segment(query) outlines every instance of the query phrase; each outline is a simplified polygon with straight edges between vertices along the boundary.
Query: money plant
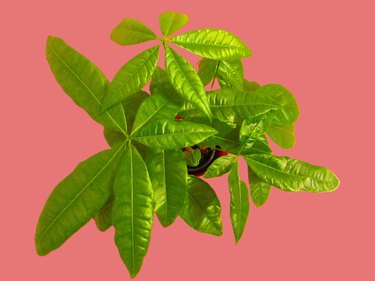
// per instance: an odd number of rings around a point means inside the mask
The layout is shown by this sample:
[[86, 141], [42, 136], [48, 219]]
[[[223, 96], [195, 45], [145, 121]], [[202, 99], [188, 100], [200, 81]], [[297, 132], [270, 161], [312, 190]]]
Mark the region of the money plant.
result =
[[[142, 52], [125, 63], [110, 82], [94, 64], [58, 37], [47, 37], [46, 56], [53, 74], [67, 95], [96, 121], [104, 127], [104, 135], [110, 147], [81, 162], [51, 193], [42, 211], [37, 225], [35, 239], [37, 254], [45, 255], [58, 248], [71, 236], [93, 218], [100, 232], [114, 227], [114, 239], [120, 255], [132, 278], [139, 272], [148, 249], [155, 212], [160, 223], [166, 228], [179, 217], [195, 230], [218, 236], [222, 235], [221, 206], [213, 188], [203, 178], [217, 177], [227, 173], [230, 198], [230, 214], [235, 242], [239, 241], [244, 231], [248, 218], [250, 206], [249, 197], [258, 208], [265, 203], [269, 195], [271, 186], [289, 192], [305, 191], [310, 192], [327, 192], [336, 189], [339, 184], [337, 177], [328, 169], [284, 156], [274, 156], [269, 145], [269, 139], [287, 150], [295, 145], [294, 124], [300, 112], [295, 99], [285, 87], [275, 84], [260, 85], [244, 78], [243, 59], [251, 56], [251, 52], [244, 42], [229, 32], [219, 29], [200, 29], [174, 36], [176, 32], [188, 22], [188, 15], [172, 12], [165, 12], [160, 15], [159, 19], [162, 36], [158, 36], [142, 22], [129, 18], [124, 19], [111, 33], [111, 39], [122, 46], [131, 45], [153, 40], [157, 45]], [[188, 62], [176, 49], [181, 48], [201, 57], [197, 67]], [[240, 179], [238, 160], [242, 156], [248, 168], [248, 182]], [[160, 59], [160, 49], [164, 49], [164, 57]]]

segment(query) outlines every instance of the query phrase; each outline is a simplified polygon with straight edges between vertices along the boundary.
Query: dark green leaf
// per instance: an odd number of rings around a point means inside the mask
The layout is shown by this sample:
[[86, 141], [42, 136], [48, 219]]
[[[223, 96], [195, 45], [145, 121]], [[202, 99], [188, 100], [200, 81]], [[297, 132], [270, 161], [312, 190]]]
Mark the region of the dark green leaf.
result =
[[180, 216], [189, 226], [198, 231], [211, 234], [218, 236], [222, 235], [221, 206], [216, 194], [207, 182], [195, 177], [189, 177], [188, 182], [187, 195], [184, 207], [181, 211]]
[[115, 228], [115, 241], [121, 257], [127, 268], [132, 278], [136, 276], [140, 269], [149, 244], [153, 219], [153, 191], [146, 165], [135, 147], [129, 144], [121, 161], [121, 165], [116, 177], [113, 189], [114, 193], [113, 212], [112, 220]]
[[332, 171], [320, 166], [315, 166], [305, 162], [287, 157], [283, 157], [261, 154], [256, 155], [251, 155], [244, 157], [250, 167], [258, 177], [271, 185], [286, 191], [298, 191], [302, 190], [312, 192], [326, 192], [335, 190], [339, 186], [339, 181]]
[[167, 74], [172, 84], [175, 88], [178, 93], [186, 100], [194, 104], [198, 107], [209, 117], [211, 117], [211, 111], [208, 102], [206, 94], [204, 90], [203, 85], [199, 77], [195, 71], [192, 65], [181, 56], [172, 49], [167, 46], [165, 46], [166, 55], [165, 60]]
[[242, 181], [240, 179], [238, 171], [238, 162], [236, 161], [232, 166], [228, 179], [229, 186], [231, 198], [230, 207], [230, 215], [236, 243], [239, 241], [245, 229], [249, 213], [250, 208], [249, 199], [249, 195], [248, 190], [245, 183]]
[[218, 158], [211, 164], [203, 176], [207, 178], [218, 177], [230, 171], [233, 165], [237, 161], [237, 157], [233, 155], [229, 155], [231, 156], [223, 156]]
[[182, 152], [184, 152], [184, 156], [186, 164], [191, 167], [195, 167], [198, 166], [202, 156], [199, 148], [194, 149], [189, 147], [188, 147]]
[[102, 110], [105, 111], [129, 97], [140, 90], [150, 79], [156, 67], [159, 55], [159, 51], [160, 47], [156, 46], [145, 51], [128, 61], [120, 70], [116, 75], [113, 80], [108, 90], [108, 94], [104, 97], [103, 101]]
[[182, 34], [171, 39], [171, 42], [193, 53], [203, 57], [211, 59], [220, 60], [232, 58], [242, 58], [251, 56], [251, 52], [247, 46], [238, 38], [232, 34], [226, 31], [217, 29], [201, 29]]
[[154, 32], [141, 22], [135, 19], [125, 18], [119, 25], [115, 27], [111, 34], [111, 39], [115, 42], [121, 45], [131, 45], [157, 39], [157, 37]]
[[48, 37], [46, 48], [46, 54], [48, 62], [55, 77], [58, 82], [64, 90], [72, 99], [76, 104], [82, 108], [96, 121], [109, 128], [120, 131], [126, 135], [127, 129], [125, 116], [122, 106], [117, 106], [103, 114], [101, 112], [102, 100], [108, 88], [109, 82], [101, 71], [90, 61], [65, 43], [62, 39], [54, 37]]
[[94, 220], [96, 225], [99, 230], [103, 232], [110, 228], [112, 225], [112, 212], [113, 200], [114, 200], [113, 195], [109, 198], [107, 202], [94, 217]]
[[161, 32], [162, 31], [163, 36], [169, 36], [173, 34], [189, 22], [189, 17], [185, 14], [178, 13], [174, 12], [164, 12], [160, 15], [159, 19]]
[[186, 194], [187, 179], [187, 169], [183, 154], [181, 150], [149, 150], [148, 160], [148, 168], [154, 192], [154, 206], [159, 220], [165, 228], [174, 222], [180, 211], [183, 206]]
[[35, 239], [37, 251], [39, 255], [45, 255], [61, 246], [66, 240], [90, 220], [105, 204], [108, 200], [112, 192], [113, 175], [118, 162], [119, 156], [123, 150], [123, 143], [113, 148], [96, 154], [78, 165], [71, 174], [58, 184], [54, 190], [50, 195], [45, 205], [38, 221]]
[[198, 63], [198, 75], [200, 78], [204, 86], [208, 85], [214, 78], [217, 72], [219, 64], [220, 61], [216, 60], [212, 60], [204, 58], [202, 58]]
[[244, 78], [243, 83], [244, 90], [249, 91], [254, 91], [261, 87], [258, 83], [249, 81], [245, 79]]
[[256, 206], [257, 207], [261, 207], [267, 200], [269, 196], [271, 188], [271, 185], [261, 179], [252, 171], [250, 167], [248, 167], [248, 173], [250, 188], [250, 192], [252, 199], [252, 200]]

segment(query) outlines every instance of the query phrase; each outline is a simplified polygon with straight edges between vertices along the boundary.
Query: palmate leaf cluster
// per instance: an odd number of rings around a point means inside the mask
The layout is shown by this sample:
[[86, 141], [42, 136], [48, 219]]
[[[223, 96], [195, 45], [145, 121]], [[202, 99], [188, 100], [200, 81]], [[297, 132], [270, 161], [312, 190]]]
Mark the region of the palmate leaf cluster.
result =
[[[122, 259], [132, 278], [138, 274], [147, 251], [155, 212], [161, 224], [166, 227], [172, 224], [179, 215], [189, 226], [199, 231], [218, 236], [222, 234], [221, 205], [212, 187], [202, 179], [188, 174], [187, 165], [199, 159], [200, 154], [193, 155], [188, 159], [181, 149], [196, 145], [218, 147], [229, 154], [215, 160], [204, 175], [207, 179], [229, 173], [230, 212], [235, 240], [239, 241], [244, 231], [250, 210], [249, 196], [258, 208], [266, 202], [272, 186], [287, 191], [327, 192], [337, 188], [339, 181], [330, 170], [287, 157], [273, 156], [266, 135], [283, 148], [292, 148], [295, 142], [294, 133], [294, 124], [299, 114], [297, 103], [289, 91], [281, 85], [271, 84], [263, 86], [245, 79], [242, 60], [251, 55], [249, 48], [239, 39], [227, 31], [216, 29], [203, 29], [172, 36], [189, 21], [186, 15], [167, 11], [160, 16], [161, 38], [141, 22], [127, 17], [111, 33], [111, 39], [121, 45], [131, 45], [153, 40], [160, 43], [144, 51], [124, 64], [110, 83], [104, 75], [94, 64], [59, 38], [49, 37], [47, 41], [46, 52], [48, 62], [57, 81], [74, 102], [104, 127], [104, 134], [111, 148], [96, 154], [78, 165], [73, 172], [59, 183], [49, 197], [39, 218], [35, 240], [38, 254], [45, 255], [58, 248], [72, 235], [93, 218], [99, 230], [104, 231], [113, 226], [115, 230], [115, 241]], [[202, 57], [197, 70], [175, 50], [176, 45]], [[238, 167], [238, 157], [243, 157], [248, 165], [249, 185], [239, 177]], [[164, 69], [158, 66], [161, 46], [165, 50]], [[205, 91], [205, 86], [214, 84], [217, 79], [221, 89]], [[150, 80], [150, 94], [142, 90]]]

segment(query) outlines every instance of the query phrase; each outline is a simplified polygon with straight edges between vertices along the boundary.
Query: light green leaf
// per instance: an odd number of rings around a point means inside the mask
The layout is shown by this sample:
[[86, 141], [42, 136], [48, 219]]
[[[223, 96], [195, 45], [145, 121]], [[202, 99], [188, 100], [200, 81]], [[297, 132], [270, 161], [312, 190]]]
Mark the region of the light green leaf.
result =
[[218, 236], [222, 235], [221, 206], [215, 192], [208, 183], [196, 177], [189, 177], [188, 182], [187, 195], [184, 206], [180, 213], [181, 218], [190, 226], [194, 229], [201, 232], [211, 234]]
[[130, 60], [124, 65], [116, 75], [113, 80], [108, 90], [108, 94], [104, 97], [102, 109], [103, 111], [107, 110], [117, 104], [129, 97], [140, 90], [150, 79], [156, 67], [159, 55], [160, 46], [155, 46], [155, 47], [148, 49]]
[[169, 36], [173, 34], [189, 22], [189, 17], [185, 14], [183, 14], [175, 12], [164, 12], [160, 15], [159, 19], [161, 32], [162, 31], [163, 36]]
[[218, 68], [220, 61], [216, 60], [212, 60], [204, 58], [202, 58], [198, 63], [198, 75], [200, 78], [204, 86], [208, 85], [214, 78], [217, 73]]
[[114, 193], [113, 212], [112, 220], [115, 228], [115, 241], [121, 257], [127, 268], [132, 278], [136, 276], [140, 269], [148, 248], [153, 220], [153, 191], [146, 165], [135, 147], [130, 144], [127, 148], [121, 161], [121, 165], [116, 177], [113, 189]]
[[134, 19], [129, 18], [125, 18], [119, 25], [115, 27], [111, 34], [111, 39], [115, 42], [121, 45], [131, 45], [157, 39], [157, 37], [153, 31], [149, 29], [146, 25], [139, 21]]
[[217, 133], [217, 131], [210, 126], [186, 121], [178, 121], [165, 119], [161, 119], [153, 122], [137, 131], [133, 138], [134, 140], [152, 148], [161, 149], [172, 149], [185, 147], [194, 145]]
[[251, 56], [251, 52], [247, 46], [238, 38], [232, 34], [226, 31], [217, 29], [201, 29], [182, 34], [175, 37], [171, 39], [171, 42], [193, 53], [206, 58], [220, 60], [232, 58], [242, 58]]
[[273, 100], [273, 104], [278, 105], [278, 110], [274, 112], [274, 118], [273, 123], [279, 125], [289, 125], [296, 121], [299, 115], [299, 111], [297, 103], [295, 99], [291, 93], [287, 89], [280, 85], [274, 84], [268, 84], [257, 89], [256, 93], [265, 95]]
[[236, 243], [238, 243], [245, 229], [250, 209], [249, 199], [249, 195], [248, 190], [245, 183], [242, 181], [240, 179], [238, 171], [238, 162], [236, 161], [232, 166], [228, 179], [229, 186], [231, 199], [230, 206], [230, 215]]
[[271, 188], [271, 185], [261, 179], [253, 172], [249, 166], [248, 167], [248, 173], [250, 188], [250, 192], [252, 199], [252, 200], [256, 206], [257, 207], [261, 207], [267, 200], [269, 196]]
[[265, 131], [268, 126], [270, 117], [268, 117], [266, 113], [262, 115], [258, 115], [257, 117], [247, 119], [243, 121], [241, 126], [240, 133], [240, 142], [241, 144], [240, 153], [243, 151], [247, 151], [253, 147], [253, 146], [256, 142], [258, 140], [263, 136]]
[[249, 147], [245, 146], [243, 148], [239, 154], [242, 155], [261, 154], [268, 154], [272, 153], [272, 151], [269, 146], [267, 139], [264, 134], [263, 136], [259, 136], [255, 141], [252, 146]]
[[120, 155], [123, 150], [123, 143], [111, 149], [101, 152], [80, 163], [71, 174], [58, 184], [49, 197], [40, 216], [37, 226], [35, 239], [37, 251], [39, 255], [45, 255], [61, 246], [66, 240], [90, 220], [105, 204], [108, 200], [112, 192], [113, 174], [117, 166], [118, 160]]
[[188, 147], [183, 151], [186, 164], [191, 167], [195, 167], [199, 165], [201, 158], [201, 152], [199, 148], [195, 148], [195, 149]]
[[240, 59], [236, 59], [234, 60], [222, 60], [219, 65], [217, 75], [219, 79], [219, 82], [222, 88], [226, 87], [235, 89], [239, 91], [243, 91], [244, 87], [244, 71], [242, 63]]
[[237, 160], [237, 157], [233, 155], [229, 155], [231, 156], [223, 156], [218, 158], [211, 164], [207, 170], [204, 175], [205, 178], [209, 178], [218, 177], [230, 171], [232, 167]]
[[320, 166], [315, 166], [305, 162], [287, 157], [282, 157], [270, 155], [259, 154], [257, 155], [251, 155], [244, 157], [250, 167], [258, 177], [271, 185], [286, 191], [298, 191], [302, 190], [312, 192], [326, 192], [335, 190], [339, 184], [339, 180], [332, 171]]
[[294, 147], [295, 143], [295, 141], [294, 124], [287, 125], [281, 126], [273, 124], [267, 129], [267, 133], [270, 138], [277, 144], [281, 147], [285, 149], [289, 149]]
[[192, 65], [181, 56], [172, 49], [165, 44], [165, 48], [166, 54], [165, 61], [167, 74], [172, 84], [175, 88], [178, 93], [186, 100], [194, 104], [200, 108], [208, 117], [211, 117], [211, 113], [208, 102], [206, 94], [204, 90], [203, 85], [199, 77], [195, 71]]
[[162, 95], [154, 95], [147, 98], [140, 106], [134, 121], [134, 124], [132, 133], [133, 135], [136, 131], [150, 123], [159, 119], [174, 119], [179, 110], [179, 108], [174, 105], [170, 102]]
[[113, 199], [114, 201], [113, 194], [112, 195], [108, 200], [107, 202], [93, 218], [98, 229], [103, 232], [110, 228], [112, 225], [112, 211], [113, 201]]
[[162, 225], [166, 227], [174, 222], [180, 211], [183, 206], [186, 194], [187, 179], [187, 167], [184, 160], [184, 156], [181, 150], [157, 150], [151, 149], [149, 152], [147, 164], [154, 192], [154, 204], [156, 213]]
[[107, 79], [97, 66], [68, 45], [60, 38], [50, 36], [47, 41], [46, 50], [47, 59], [53, 73], [57, 81], [65, 91], [79, 107], [83, 108], [94, 120], [109, 128], [120, 131], [126, 135], [127, 129], [125, 116], [122, 106], [117, 106], [103, 114], [101, 112], [102, 100], [106, 93], [109, 83]]

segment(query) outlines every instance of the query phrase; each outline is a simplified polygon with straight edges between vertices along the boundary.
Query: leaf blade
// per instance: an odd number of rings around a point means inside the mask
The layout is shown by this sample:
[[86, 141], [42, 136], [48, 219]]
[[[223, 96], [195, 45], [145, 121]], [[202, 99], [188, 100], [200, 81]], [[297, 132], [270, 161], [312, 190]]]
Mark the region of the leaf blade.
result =
[[256, 206], [258, 208], [265, 204], [269, 196], [271, 189], [271, 185], [261, 179], [253, 172], [249, 166], [248, 167], [248, 173], [250, 189], [250, 193], [252, 200]]
[[189, 17], [185, 14], [174, 12], [162, 12], [159, 18], [160, 28], [164, 36], [169, 36], [173, 34], [189, 22]]
[[267, 129], [267, 133], [270, 138], [277, 144], [281, 147], [285, 149], [289, 149], [294, 147], [296, 141], [295, 137], [294, 128], [294, 124], [286, 125], [282, 126], [274, 124], [273, 124]]
[[228, 156], [222, 156], [216, 159], [208, 168], [204, 175], [205, 178], [219, 177], [230, 171], [232, 167], [237, 160], [236, 156], [232, 155]]
[[141, 22], [137, 20], [129, 18], [125, 18], [121, 23], [114, 28], [111, 34], [111, 40], [121, 45], [131, 45], [157, 39], [157, 37], [154, 32]]

